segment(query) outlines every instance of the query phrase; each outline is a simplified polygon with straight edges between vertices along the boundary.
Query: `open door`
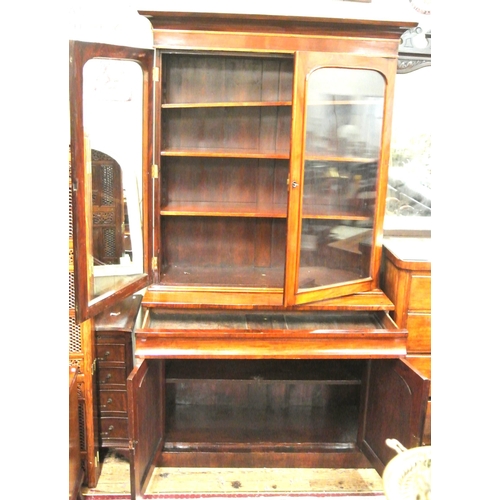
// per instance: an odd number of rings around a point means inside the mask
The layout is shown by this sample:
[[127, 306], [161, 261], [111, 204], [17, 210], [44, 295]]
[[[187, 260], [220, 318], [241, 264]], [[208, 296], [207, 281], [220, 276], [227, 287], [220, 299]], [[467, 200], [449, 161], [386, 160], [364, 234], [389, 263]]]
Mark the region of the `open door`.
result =
[[131, 486], [131, 500], [142, 499], [154, 469], [158, 457], [162, 450], [164, 439], [164, 361], [142, 359], [127, 378], [127, 386], [129, 410], [129, 442]]
[[299, 52], [296, 56], [294, 101], [298, 103], [292, 111], [292, 143], [288, 201], [287, 266], [285, 292], [285, 305], [304, 304], [376, 289], [379, 269], [389, 147], [387, 139], [393, 91], [392, 80], [396, 69], [395, 61], [355, 55]]
[[430, 388], [430, 380], [415, 370], [403, 359], [394, 359], [390, 360], [370, 360], [367, 371], [362, 416], [363, 420], [358, 438], [361, 449], [380, 475], [389, 461], [395, 456], [396, 452], [387, 446], [385, 442], [386, 438], [394, 438], [407, 448], [412, 448], [421, 445], [425, 418], [425, 414]]
[[69, 45], [71, 156], [75, 297], [76, 320], [79, 324], [149, 285], [152, 278], [149, 246], [151, 237], [150, 223], [152, 219], [151, 196], [153, 179], [150, 173], [153, 162], [152, 150], [153, 138], [153, 50], [71, 40]]

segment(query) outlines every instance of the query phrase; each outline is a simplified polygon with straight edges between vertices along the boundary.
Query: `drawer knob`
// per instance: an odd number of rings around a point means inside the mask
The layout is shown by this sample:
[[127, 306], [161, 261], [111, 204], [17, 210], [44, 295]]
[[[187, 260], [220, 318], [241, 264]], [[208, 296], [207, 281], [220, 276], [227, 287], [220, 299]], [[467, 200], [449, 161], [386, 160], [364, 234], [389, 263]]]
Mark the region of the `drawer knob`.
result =
[[109, 397], [106, 402], [107, 403], [100, 406], [103, 409], [107, 408], [107, 405], [112, 403], [113, 401], [114, 400], [110, 397]]
[[107, 436], [111, 434], [111, 433], [114, 429], [114, 426], [112, 425], [110, 425], [108, 429], [108, 432], [103, 432], [102, 434], [103, 436]]
[[99, 382], [102, 384], [104, 384], [111, 379], [112, 375], [109, 373], [108, 373], [103, 381]]
[[100, 358], [97, 359], [100, 361], [105, 361], [108, 356], [110, 355], [110, 351], [106, 351], [104, 354], [104, 357]]

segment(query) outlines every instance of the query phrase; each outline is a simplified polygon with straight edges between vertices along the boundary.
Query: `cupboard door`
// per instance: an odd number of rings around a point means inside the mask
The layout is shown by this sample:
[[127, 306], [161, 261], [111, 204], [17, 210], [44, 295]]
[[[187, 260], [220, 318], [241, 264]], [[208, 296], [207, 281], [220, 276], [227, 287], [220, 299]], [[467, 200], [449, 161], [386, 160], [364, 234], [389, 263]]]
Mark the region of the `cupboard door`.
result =
[[360, 429], [360, 446], [362, 450], [372, 463], [375, 469], [381, 474], [385, 466], [396, 454], [385, 442], [387, 438], [394, 438], [407, 448], [421, 446], [424, 428], [426, 409], [430, 388], [430, 380], [410, 366], [406, 360], [402, 359], [392, 360], [373, 360], [369, 362], [366, 379], [365, 390], [363, 401], [364, 407], [362, 412], [363, 420]]
[[149, 239], [144, 240], [142, 235], [150, 235], [149, 222], [152, 218], [150, 206], [151, 177], [148, 173], [152, 167], [153, 122], [152, 117], [153, 82], [152, 76], [153, 50], [77, 41], [70, 41], [70, 93], [71, 149], [74, 231], [74, 251], [76, 306], [77, 321], [82, 322], [148, 285], [149, 281], [148, 247]]
[[127, 379], [127, 386], [129, 406], [129, 437], [130, 459], [131, 493], [131, 500], [142, 498], [144, 492], [155, 467], [156, 458], [161, 452], [164, 440], [164, 363], [160, 361], [141, 360]]
[[287, 284], [287, 304], [297, 304], [375, 289], [380, 261], [380, 243], [388, 150], [387, 143], [389, 106], [392, 89], [389, 83], [394, 68], [386, 61], [374, 61], [364, 57], [334, 54], [298, 53], [296, 61], [296, 92], [294, 96], [291, 166], [289, 197]]

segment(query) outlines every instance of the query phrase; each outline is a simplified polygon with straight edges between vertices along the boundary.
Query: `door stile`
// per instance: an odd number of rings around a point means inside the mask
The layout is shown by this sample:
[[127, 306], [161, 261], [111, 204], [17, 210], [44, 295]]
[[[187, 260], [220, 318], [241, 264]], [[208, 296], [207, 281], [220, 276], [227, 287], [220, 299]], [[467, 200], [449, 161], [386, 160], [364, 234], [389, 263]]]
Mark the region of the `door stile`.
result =
[[164, 424], [165, 420], [164, 411], [165, 400], [164, 395], [164, 362], [142, 359], [127, 378], [127, 394], [129, 406], [129, 440], [130, 464], [131, 500], [142, 499], [163, 447], [164, 437]]

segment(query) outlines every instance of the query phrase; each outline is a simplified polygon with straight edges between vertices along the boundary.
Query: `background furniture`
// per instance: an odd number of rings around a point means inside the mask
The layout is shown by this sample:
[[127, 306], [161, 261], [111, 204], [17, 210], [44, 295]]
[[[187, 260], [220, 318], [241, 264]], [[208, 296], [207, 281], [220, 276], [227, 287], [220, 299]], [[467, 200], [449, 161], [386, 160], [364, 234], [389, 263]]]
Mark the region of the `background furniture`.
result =
[[[398, 326], [408, 329], [407, 351], [408, 351], [407, 361], [430, 380], [431, 375], [431, 238], [392, 237], [384, 239], [384, 256], [382, 278], [382, 286], [384, 290], [394, 303], [396, 308], [390, 313]], [[426, 414], [425, 426], [422, 445], [431, 445], [431, 398], [429, 393]]]

